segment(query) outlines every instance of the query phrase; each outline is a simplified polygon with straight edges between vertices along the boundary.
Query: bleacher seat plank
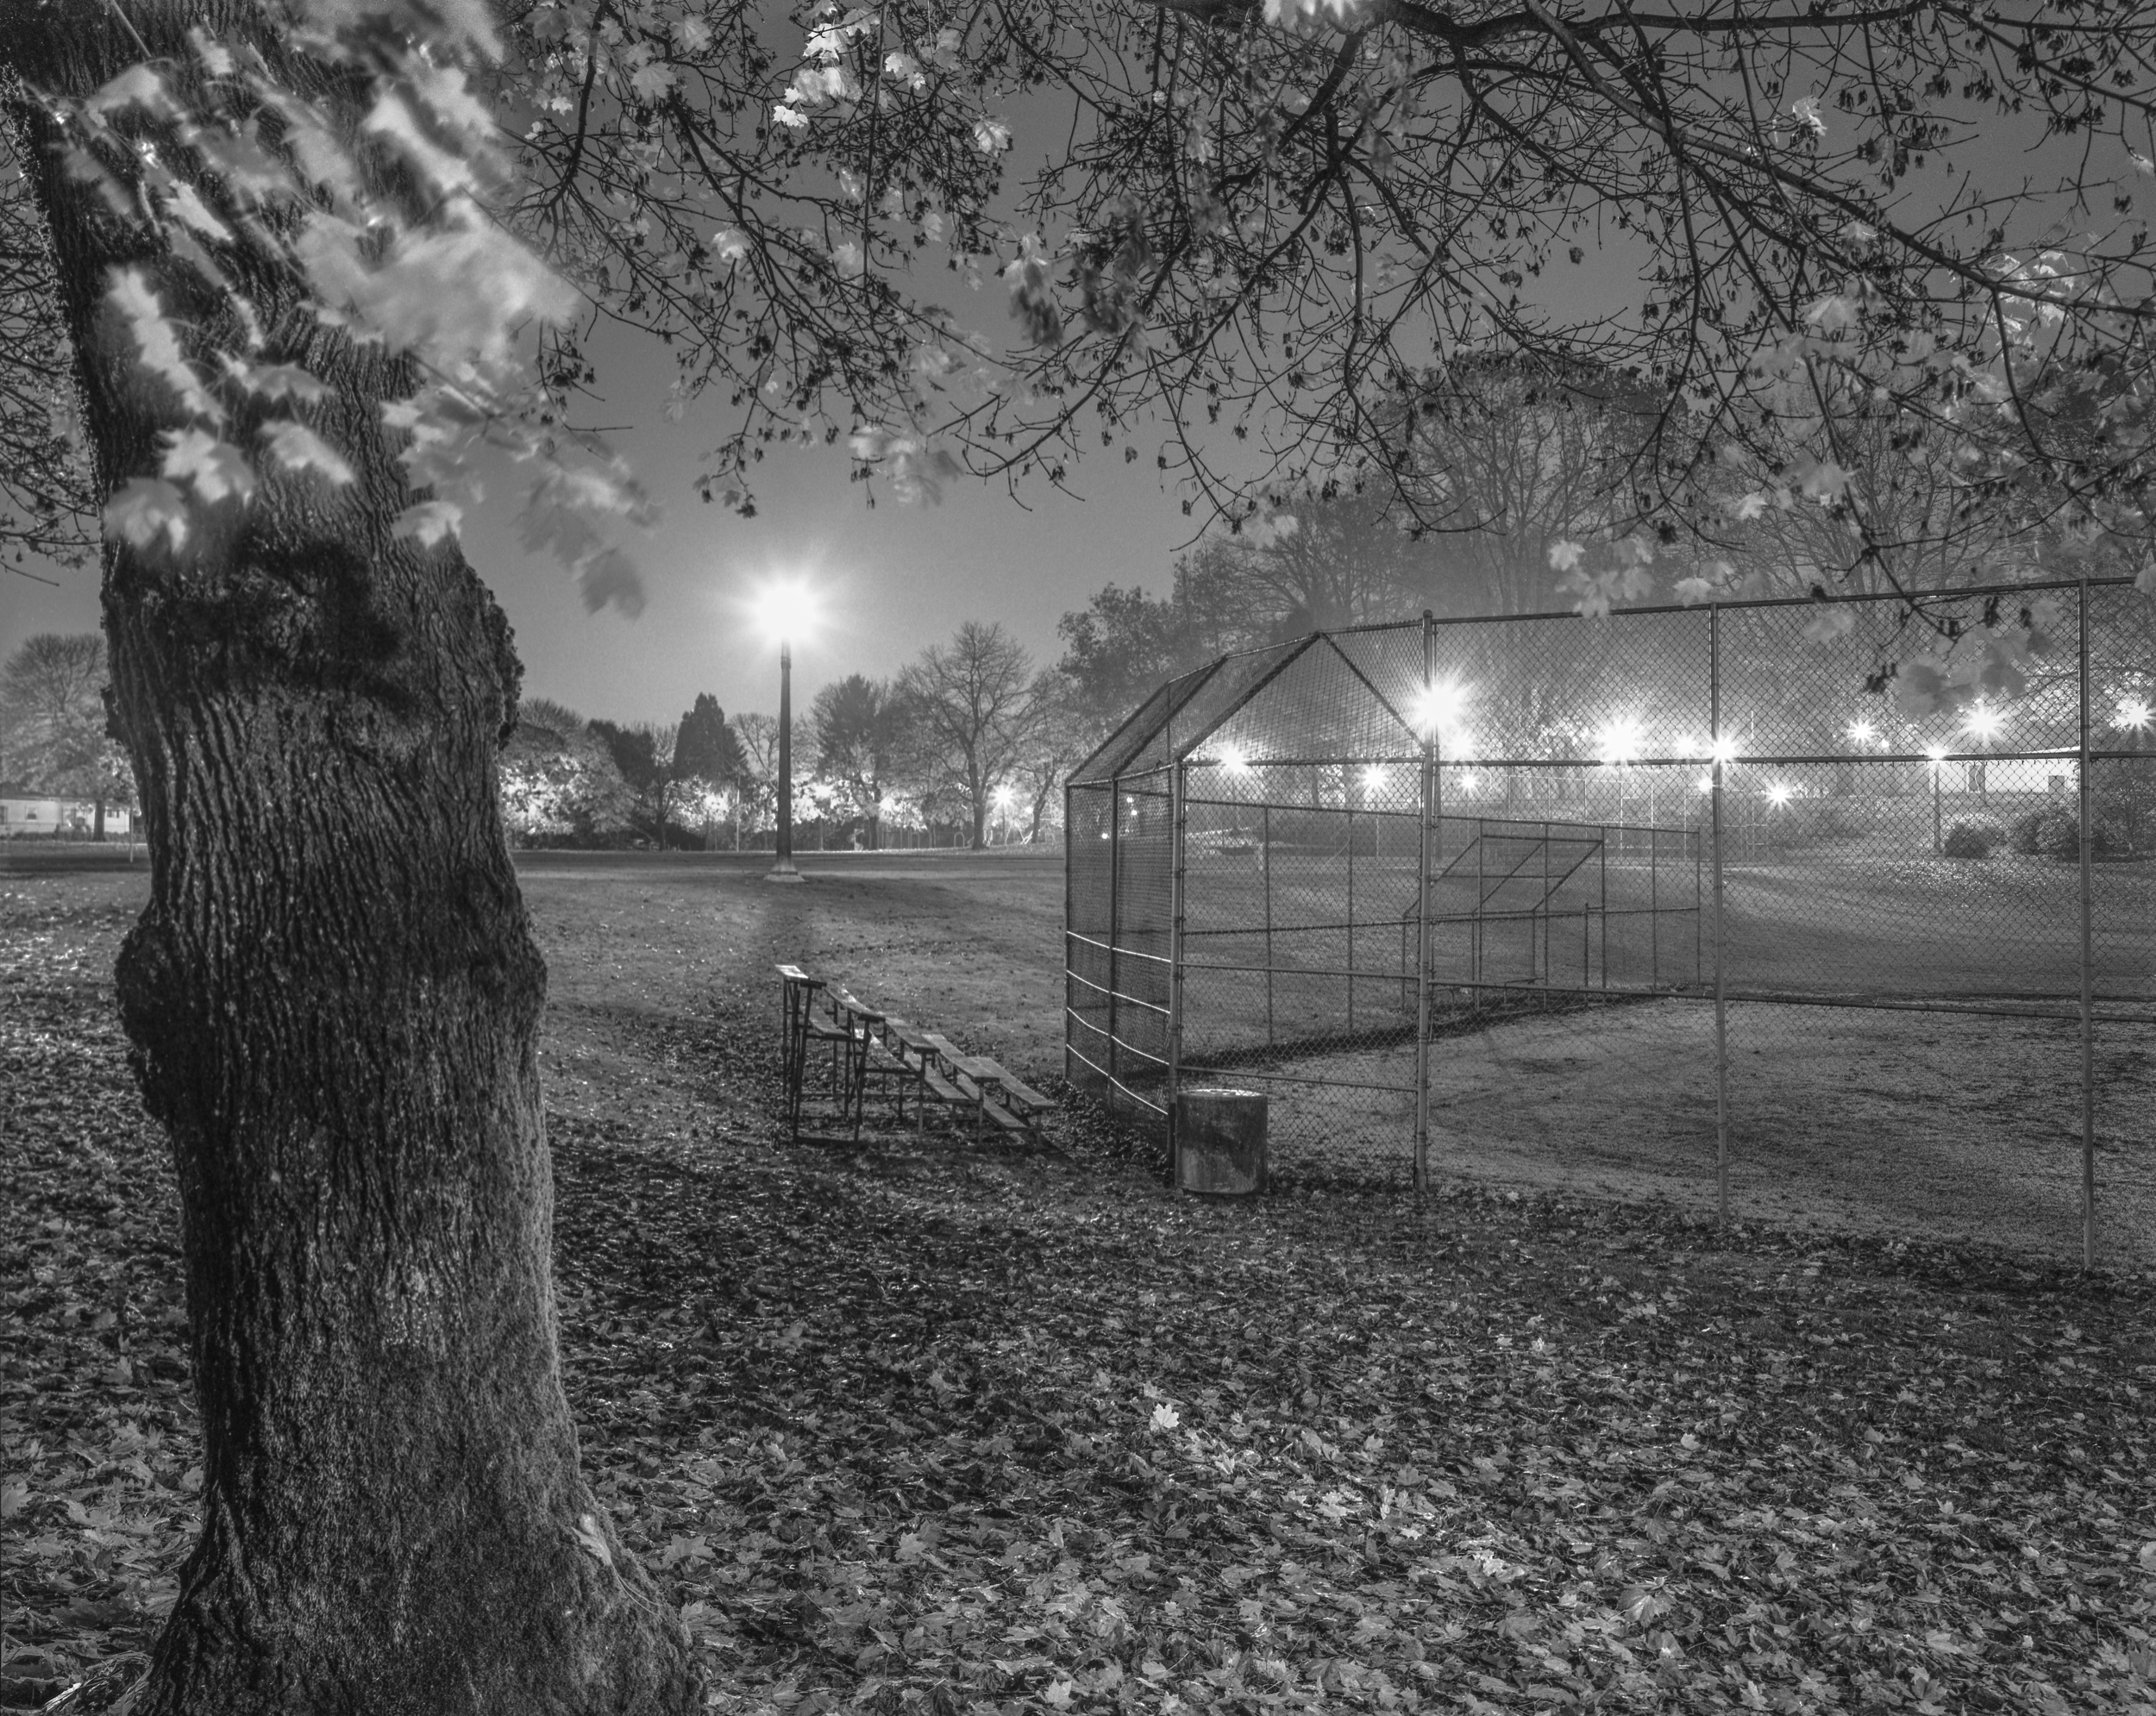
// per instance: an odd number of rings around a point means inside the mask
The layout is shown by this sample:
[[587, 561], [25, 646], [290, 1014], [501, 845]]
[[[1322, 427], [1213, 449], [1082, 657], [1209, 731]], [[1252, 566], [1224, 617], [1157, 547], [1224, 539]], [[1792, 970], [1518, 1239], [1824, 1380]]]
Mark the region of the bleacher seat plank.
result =
[[1031, 1087], [1003, 1068], [990, 1056], [975, 1057], [1006, 1093], [1018, 1103], [1031, 1110], [1052, 1112], [1060, 1106], [1056, 1102]]

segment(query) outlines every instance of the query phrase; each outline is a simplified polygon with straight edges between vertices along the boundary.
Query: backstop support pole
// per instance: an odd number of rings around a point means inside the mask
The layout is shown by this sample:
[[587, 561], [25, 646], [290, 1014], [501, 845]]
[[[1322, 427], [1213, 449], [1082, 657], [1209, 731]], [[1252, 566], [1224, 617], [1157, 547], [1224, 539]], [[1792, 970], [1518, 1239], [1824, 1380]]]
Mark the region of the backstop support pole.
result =
[[[1430, 1101], [1431, 996], [1430, 910], [1432, 867], [1436, 858], [1435, 824], [1438, 808], [1435, 720], [1426, 720], [1420, 739], [1416, 954], [1416, 1099], [1413, 1170], [1413, 1187], [1418, 1197], [1427, 1193]], [[1425, 711], [1432, 709], [1433, 617], [1426, 611], [1423, 619]]]
[[2081, 1180], [2084, 1268], [2094, 1269], [2096, 1253], [2092, 918], [2092, 835], [2089, 587], [2084, 576], [2078, 588], [2078, 781], [2079, 902], [2081, 1134]]
[[1714, 949], [1714, 975], [1716, 1096], [1716, 1176], [1719, 1219], [1726, 1225], [1729, 1218], [1728, 1161], [1728, 1065], [1727, 1025], [1724, 849], [1724, 765], [1721, 736], [1721, 696], [1719, 605], [1710, 606], [1710, 737], [1713, 866], [1712, 888]]
[[1169, 1011], [1168, 1040], [1167, 1096], [1171, 1183], [1180, 1187], [1180, 1130], [1177, 1115], [1184, 1019], [1185, 992], [1184, 981], [1186, 764], [1180, 760], [1172, 763], [1170, 776], [1172, 843]]

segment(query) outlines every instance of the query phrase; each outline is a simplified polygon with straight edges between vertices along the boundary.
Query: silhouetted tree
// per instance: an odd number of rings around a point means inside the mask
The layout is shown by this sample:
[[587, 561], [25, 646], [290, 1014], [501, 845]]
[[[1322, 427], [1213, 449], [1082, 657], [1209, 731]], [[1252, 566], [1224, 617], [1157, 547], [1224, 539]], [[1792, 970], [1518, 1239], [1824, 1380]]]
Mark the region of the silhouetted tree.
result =
[[736, 786], [743, 763], [738, 736], [714, 698], [708, 694], [699, 694], [679, 723], [673, 755], [673, 772], [677, 781], [700, 781], [715, 787]]
[[869, 849], [880, 849], [882, 806], [887, 786], [899, 773], [909, 746], [915, 741], [918, 712], [912, 700], [894, 683], [873, 680], [856, 673], [819, 689], [809, 712], [817, 738], [817, 767], [837, 792], [849, 814], [866, 819]]
[[932, 646], [904, 671], [901, 682], [918, 709], [924, 757], [931, 776], [939, 774], [963, 797], [974, 849], [984, 849], [987, 822], [995, 787], [1012, 770], [1023, 751], [1033, 712], [1029, 698], [1032, 669], [1028, 652], [999, 623], [963, 623], [947, 645]]

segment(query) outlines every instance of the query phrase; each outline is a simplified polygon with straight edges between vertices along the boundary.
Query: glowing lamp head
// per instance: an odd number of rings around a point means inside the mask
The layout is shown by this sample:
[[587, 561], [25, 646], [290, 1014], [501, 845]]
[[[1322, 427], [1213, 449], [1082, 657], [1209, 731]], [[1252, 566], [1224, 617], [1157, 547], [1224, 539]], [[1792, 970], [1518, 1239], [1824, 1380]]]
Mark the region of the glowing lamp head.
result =
[[1479, 778], [1472, 773], [1466, 773], [1460, 777], [1459, 785], [1461, 791], [1470, 797], [1479, 792]]
[[1219, 758], [1221, 767], [1232, 773], [1246, 773], [1250, 767], [1250, 758], [1241, 748], [1232, 745], [1222, 747]]
[[1008, 811], [1014, 801], [1015, 795], [1012, 788], [1007, 785], [997, 786], [993, 795], [993, 800], [998, 809]]
[[1852, 723], [1846, 730], [1846, 736], [1852, 743], [1861, 746], [1871, 744], [1877, 736], [1877, 730], [1871, 721], [1859, 719]]
[[1367, 791], [1375, 792], [1384, 787], [1387, 777], [1386, 771], [1382, 766], [1372, 764], [1363, 769], [1363, 784]]
[[2003, 727], [2003, 717], [1996, 711], [1978, 704], [1970, 711], [1964, 722], [1965, 730], [1977, 740], [1986, 742], [1995, 737]]
[[2147, 730], [2151, 724], [2153, 717], [2150, 703], [2140, 698], [2129, 697], [2121, 698], [2117, 705], [2116, 713], [2120, 725], [2138, 731]]
[[804, 579], [795, 576], [774, 578], [758, 587], [748, 603], [754, 623], [769, 642], [787, 648], [813, 631], [820, 620], [818, 601]]
[[1771, 806], [1777, 809], [1784, 807], [1789, 804], [1793, 795], [1793, 788], [1785, 783], [1776, 782], [1769, 786], [1766, 797]]
[[1935, 767], [1945, 761], [1947, 755], [1946, 749], [1944, 746], [1934, 744], [1926, 748], [1926, 755]]

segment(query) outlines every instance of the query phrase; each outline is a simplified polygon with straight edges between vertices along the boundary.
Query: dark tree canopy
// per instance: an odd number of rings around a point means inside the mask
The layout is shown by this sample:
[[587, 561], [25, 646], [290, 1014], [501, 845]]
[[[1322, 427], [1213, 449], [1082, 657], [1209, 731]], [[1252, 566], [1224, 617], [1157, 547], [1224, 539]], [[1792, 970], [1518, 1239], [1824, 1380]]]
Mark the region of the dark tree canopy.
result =
[[699, 694], [691, 710], [684, 713], [677, 728], [672, 770], [677, 780], [699, 782], [716, 788], [736, 783], [744, 766], [738, 737], [715, 698], [708, 693]]
[[[1460, 8], [1195, 3], [819, 10], [799, 56], [774, 53], [759, 9], [743, 2], [626, 22], [617, 41], [576, 3], [527, 14], [517, 76], [532, 94], [520, 218], [567, 255], [599, 303], [674, 340], [686, 391], [718, 388], [743, 413], [709, 481], [739, 504], [764, 442], [843, 435], [902, 492], [918, 492], [961, 457], [977, 469], [1069, 473], [1074, 454], [1113, 448], [1185, 476], [1235, 515], [1267, 507], [1267, 485], [1359, 474], [1435, 525], [1425, 416], [1446, 411], [1451, 368], [1479, 354], [1622, 375], [1651, 409], [1617, 491], [1620, 514], [1711, 529], [1732, 469], [1748, 494], [1796, 483], [1858, 517], [1859, 557], [1891, 547], [1864, 534], [1837, 419], [1857, 395], [1890, 398], [1906, 435], [1952, 436], [1972, 491], [2015, 486], [2065, 529], [2141, 542], [2148, 276], [2142, 231], [2154, 24], [2127, 0], [2020, 6], [1724, 3], [1677, 12], [1505, 0]], [[1024, 344], [1001, 353], [954, 318], [936, 274], [1006, 281]], [[614, 242], [627, 208], [641, 223], [635, 245]]]

